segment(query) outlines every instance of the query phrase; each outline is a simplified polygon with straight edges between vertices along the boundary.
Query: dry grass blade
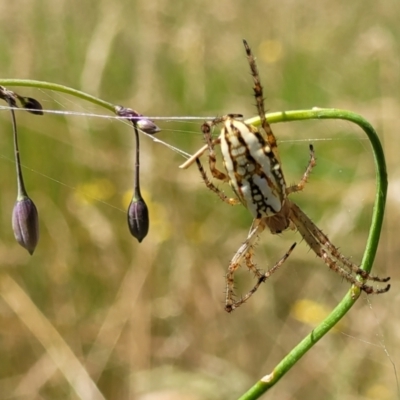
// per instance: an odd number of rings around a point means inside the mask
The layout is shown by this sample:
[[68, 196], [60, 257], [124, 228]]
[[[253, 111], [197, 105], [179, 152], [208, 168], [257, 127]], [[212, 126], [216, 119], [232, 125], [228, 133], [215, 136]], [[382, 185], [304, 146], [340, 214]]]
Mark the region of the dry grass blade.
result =
[[18, 284], [7, 274], [2, 274], [0, 282], [0, 294], [3, 299], [32, 333], [36, 339], [40, 342], [76, 393], [79, 399], [84, 400], [105, 400], [105, 398], [99, 390], [81, 363], [70, 348], [47, 318], [41, 312]]

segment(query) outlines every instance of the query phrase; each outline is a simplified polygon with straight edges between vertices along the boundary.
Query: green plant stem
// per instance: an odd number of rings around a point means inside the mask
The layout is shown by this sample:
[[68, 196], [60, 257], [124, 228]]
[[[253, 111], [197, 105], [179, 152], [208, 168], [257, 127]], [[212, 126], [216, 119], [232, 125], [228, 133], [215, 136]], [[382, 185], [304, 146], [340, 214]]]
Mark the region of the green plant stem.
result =
[[[376, 192], [370, 228], [361, 266], [363, 270], [370, 272], [374, 261], [379, 241], [383, 220], [388, 186], [386, 164], [382, 147], [377, 134], [373, 127], [361, 116], [348, 111], [336, 109], [314, 109], [310, 110], [291, 111], [282, 113], [272, 113], [267, 115], [268, 122], [273, 123], [317, 119], [340, 119], [352, 122], [361, 127], [367, 135], [372, 147], [376, 169]], [[352, 307], [360, 295], [360, 290], [353, 286], [327, 318], [323, 321], [307, 336], [275, 367], [271, 373], [265, 376], [238, 399], [241, 400], [252, 400], [257, 399], [280, 380], [300, 359], [303, 355], [319, 341]], [[253, 118], [245, 122], [255, 125], [260, 125], [260, 118]]]
[[13, 79], [0, 79], [0, 85], [7, 87], [10, 86], [14, 86], [31, 87], [49, 90], [56, 91], [68, 94], [82, 99], [90, 102], [97, 105], [109, 110], [114, 113], [116, 105], [105, 101], [96, 97], [80, 91], [70, 88], [66, 86], [48, 82], [42, 81], [33, 80]]

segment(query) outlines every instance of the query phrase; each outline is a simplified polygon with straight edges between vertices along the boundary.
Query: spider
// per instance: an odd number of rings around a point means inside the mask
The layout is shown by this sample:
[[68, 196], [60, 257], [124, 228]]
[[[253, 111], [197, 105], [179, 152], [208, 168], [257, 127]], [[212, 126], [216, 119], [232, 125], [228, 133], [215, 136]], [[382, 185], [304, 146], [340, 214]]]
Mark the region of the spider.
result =
[[[226, 276], [226, 288], [225, 311], [231, 312], [247, 301], [256, 291], [262, 282], [266, 281], [287, 259], [296, 245], [296, 242], [274, 266], [264, 273], [259, 270], [253, 262], [254, 244], [260, 233], [267, 227], [272, 234], [278, 234], [288, 229], [297, 230], [316, 255], [322, 259], [327, 266], [349, 282], [368, 294], [378, 294], [388, 292], [390, 284], [383, 288], [375, 288], [364, 281], [387, 282], [390, 278], [381, 278], [369, 274], [340, 253], [327, 237], [295, 203], [287, 197], [292, 193], [302, 191], [316, 162], [313, 145], [310, 145], [310, 160], [301, 180], [296, 185], [287, 186], [282, 169], [275, 136], [265, 116], [263, 92], [255, 59], [247, 42], [243, 40], [254, 83], [253, 89], [258, 113], [261, 120], [261, 128], [244, 123], [240, 114], [229, 114], [204, 123], [201, 128], [207, 145], [195, 154], [191, 160], [180, 167], [185, 168], [194, 160], [207, 187], [215, 193], [225, 202], [232, 205], [241, 203], [250, 211], [254, 219], [249, 234], [230, 262]], [[243, 262], [256, 276], [257, 282], [253, 288], [240, 299], [235, 299], [234, 288], [234, 274]], [[210, 172], [215, 179], [229, 183], [237, 198], [229, 198], [209, 180], [199, 158], [205, 150], [208, 150]], [[214, 147], [220, 144], [225, 173], [217, 169]], [[221, 123], [223, 127], [218, 138], [213, 139], [211, 133], [212, 127]]]

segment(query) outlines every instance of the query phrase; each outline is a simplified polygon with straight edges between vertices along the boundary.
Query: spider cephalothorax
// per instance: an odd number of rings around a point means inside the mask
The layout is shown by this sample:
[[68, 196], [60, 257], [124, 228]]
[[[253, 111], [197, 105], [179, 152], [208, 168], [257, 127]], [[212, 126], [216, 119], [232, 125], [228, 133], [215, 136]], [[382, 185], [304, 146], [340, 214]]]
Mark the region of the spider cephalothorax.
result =
[[[277, 270], [289, 256], [295, 245], [294, 243], [286, 254], [271, 268], [265, 274], [258, 270], [252, 260], [254, 242], [260, 233], [267, 227], [274, 234], [280, 233], [289, 228], [297, 230], [316, 255], [322, 259], [328, 267], [339, 274], [345, 279], [368, 294], [388, 292], [390, 285], [377, 289], [363, 281], [387, 282], [390, 278], [380, 278], [369, 274], [341, 254], [328, 238], [307, 216], [300, 208], [287, 197], [291, 193], [303, 190], [309, 175], [316, 163], [313, 146], [310, 146], [310, 161], [302, 178], [297, 185], [287, 186], [282, 170], [276, 139], [265, 116], [263, 93], [254, 57], [246, 41], [243, 41], [254, 82], [254, 92], [257, 108], [261, 121], [261, 128], [244, 123], [240, 114], [230, 114], [202, 124], [202, 129], [209, 153], [209, 167], [213, 177], [230, 184], [237, 198], [229, 198], [209, 180], [199, 159], [202, 151], [197, 152], [195, 160], [206, 185], [224, 201], [230, 204], [242, 203], [252, 214], [254, 219], [250, 232], [246, 240], [236, 253], [230, 263], [226, 277], [226, 311], [230, 312], [245, 302], [271, 274]], [[248, 268], [256, 274], [257, 284], [244, 296], [236, 301], [234, 297], [234, 274], [243, 260]], [[220, 145], [226, 174], [217, 169], [214, 145]], [[221, 123], [222, 127], [219, 137], [214, 140], [211, 135], [211, 127]]]

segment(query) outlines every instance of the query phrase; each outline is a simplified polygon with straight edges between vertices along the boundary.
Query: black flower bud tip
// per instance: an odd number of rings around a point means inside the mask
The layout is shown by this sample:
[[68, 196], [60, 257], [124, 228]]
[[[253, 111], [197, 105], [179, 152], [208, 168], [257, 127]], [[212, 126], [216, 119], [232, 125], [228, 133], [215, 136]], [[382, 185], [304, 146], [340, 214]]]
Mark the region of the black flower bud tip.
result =
[[38, 115], [43, 115], [43, 108], [40, 102], [35, 99], [30, 97], [26, 97], [18, 96], [19, 101], [20, 101], [22, 106], [27, 109], [27, 111], [33, 114]]
[[14, 206], [12, 217], [12, 224], [15, 238], [19, 244], [23, 247], [32, 255], [38, 242], [39, 234], [38, 212], [34, 203], [28, 196], [24, 196], [18, 198]]
[[161, 131], [161, 129], [149, 119], [145, 118], [134, 110], [129, 108], [127, 108], [120, 106], [115, 106], [115, 113], [119, 116], [124, 117], [131, 121], [134, 125], [135, 123], [139, 129], [148, 134], [153, 134], [157, 133]]
[[148, 208], [145, 202], [141, 197], [137, 198], [134, 196], [131, 201], [128, 210], [127, 216], [129, 229], [132, 235], [140, 242], [147, 236], [149, 228], [149, 217]]

